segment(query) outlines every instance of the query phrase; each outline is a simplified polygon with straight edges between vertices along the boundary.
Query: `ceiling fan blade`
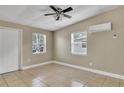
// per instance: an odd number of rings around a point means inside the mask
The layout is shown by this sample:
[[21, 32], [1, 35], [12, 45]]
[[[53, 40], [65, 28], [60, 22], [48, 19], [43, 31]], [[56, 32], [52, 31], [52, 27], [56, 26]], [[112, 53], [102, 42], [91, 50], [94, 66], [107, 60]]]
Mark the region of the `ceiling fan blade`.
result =
[[57, 8], [53, 6], [48, 6], [56, 12], [58, 12]]
[[55, 15], [57, 13], [51, 13], [49, 14], [44, 14], [44, 16]]
[[60, 17], [61, 16], [57, 16], [56, 21], [58, 21]]
[[66, 14], [62, 14], [65, 16], [63, 17], [72, 18], [72, 16]]
[[65, 12], [63, 13], [71, 11], [74, 9], [72, 7], [68, 7], [68, 8], [63, 10], [62, 12]]

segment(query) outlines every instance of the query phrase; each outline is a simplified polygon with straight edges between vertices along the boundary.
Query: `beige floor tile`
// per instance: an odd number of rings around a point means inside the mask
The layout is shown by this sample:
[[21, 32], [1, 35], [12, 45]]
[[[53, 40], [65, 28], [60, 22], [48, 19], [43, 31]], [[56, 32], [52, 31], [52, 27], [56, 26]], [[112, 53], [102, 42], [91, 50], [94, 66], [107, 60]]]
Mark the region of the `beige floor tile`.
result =
[[124, 80], [120, 80], [120, 87], [124, 87]]
[[39, 77], [35, 76], [34, 76], [30, 74], [25, 71], [21, 71], [18, 73], [15, 74], [20, 78], [30, 87], [46, 87], [47, 85], [43, 83]]
[[87, 84], [86, 85], [86, 86], [91, 87], [101, 87], [104, 81], [104, 80], [99, 81], [101, 80], [89, 80]]
[[50, 64], [48, 65], [41, 66], [34, 68], [28, 69], [26, 70], [13, 72], [1, 75], [0, 78], [0, 87], [6, 87], [4, 86], [15, 87], [27, 87], [25, 86], [32, 87], [102, 87], [100, 86], [109, 87], [124, 86], [124, 81], [122, 80], [112, 78], [101, 75], [96, 74], [94, 73], [81, 70], [72, 68], [66, 66], [55, 64]]
[[104, 82], [103, 85], [103, 87], [119, 87], [120, 86], [119, 83], [119, 79], [111, 78], [112, 77], [107, 77]]
[[7, 83], [9, 87], [26, 87], [26, 84], [13, 73], [6, 73], [8, 74], [4, 74], [3, 77], [6, 82]]
[[4, 80], [0, 74], [0, 87], [7, 87], [7, 84]]

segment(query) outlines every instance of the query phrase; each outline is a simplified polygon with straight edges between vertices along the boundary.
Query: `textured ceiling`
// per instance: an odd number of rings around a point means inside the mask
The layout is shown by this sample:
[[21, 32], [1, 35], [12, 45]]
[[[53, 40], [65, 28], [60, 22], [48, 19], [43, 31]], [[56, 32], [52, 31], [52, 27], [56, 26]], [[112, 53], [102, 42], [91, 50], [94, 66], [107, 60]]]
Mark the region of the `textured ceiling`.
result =
[[55, 20], [54, 16], [44, 16], [45, 13], [53, 13], [54, 11], [50, 9], [48, 5], [17, 5], [0, 5], [0, 20], [3, 20], [20, 24], [27, 25], [44, 29], [50, 31], [59, 30], [57, 29], [63, 28], [67, 26], [86, 19], [99, 14], [104, 12], [109, 11], [118, 7], [120, 6], [111, 6], [113, 5], [108, 6], [104, 5], [105, 6], [99, 5], [59, 5], [57, 6], [63, 9], [64, 9], [70, 6], [73, 8], [73, 11], [66, 13], [67, 14], [72, 16], [72, 18], [70, 19], [63, 17], [62, 20], [58, 21]]

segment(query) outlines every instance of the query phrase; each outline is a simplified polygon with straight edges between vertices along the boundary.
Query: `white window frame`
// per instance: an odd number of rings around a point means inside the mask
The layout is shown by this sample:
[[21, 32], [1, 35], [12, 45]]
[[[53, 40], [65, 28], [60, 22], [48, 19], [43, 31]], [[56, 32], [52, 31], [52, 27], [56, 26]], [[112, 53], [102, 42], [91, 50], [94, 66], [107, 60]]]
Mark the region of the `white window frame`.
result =
[[[84, 32], [75, 32], [71, 33], [71, 53], [77, 55], [85, 55], [86, 57], [87, 53], [87, 32], [85, 30]], [[74, 44], [83, 44], [85, 42], [74, 42], [74, 37], [73, 37], [75, 33], [82, 33], [83, 34], [84, 33], [86, 36], [85, 40], [86, 38], [85, 46], [86, 44], [86, 48], [81, 49], [85, 51], [83, 52], [75, 52], [74, 49]]]
[[[35, 34], [36, 36], [37, 37], [39, 36], [37, 35], [42, 35], [44, 38], [44, 44], [43, 42], [44, 46], [44, 50], [39, 52], [40, 51], [38, 51], [34, 53], [32, 51], [32, 54], [41, 54], [46, 53], [46, 35], [44, 34], [38, 33], [32, 33], [32, 40], [33, 42], [33, 35]], [[37, 45], [41, 44], [37, 41], [39, 41], [38, 38], [35, 39], [37, 39], [36, 42], [37, 43], [34, 43], [32, 42], [32, 46], [36, 44]], [[33, 48], [32, 49], [33, 51]]]

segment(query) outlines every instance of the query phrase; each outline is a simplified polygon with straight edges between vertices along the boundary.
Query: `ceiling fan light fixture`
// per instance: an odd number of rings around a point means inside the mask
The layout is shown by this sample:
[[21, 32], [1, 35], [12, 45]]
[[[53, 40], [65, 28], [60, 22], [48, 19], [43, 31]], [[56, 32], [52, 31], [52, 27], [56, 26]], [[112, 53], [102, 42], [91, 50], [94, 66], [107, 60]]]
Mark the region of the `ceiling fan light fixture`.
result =
[[54, 18], [55, 16], [56, 21], [64, 19], [62, 18], [64, 17], [69, 18], [73, 18], [69, 15], [68, 15], [64, 13], [69, 12], [73, 10], [73, 8], [71, 7], [69, 7], [63, 10], [61, 8], [57, 7], [50, 5], [52, 6], [48, 6], [54, 11], [55, 11], [55, 13], [45, 14], [44, 15], [44, 16], [55, 15]]

